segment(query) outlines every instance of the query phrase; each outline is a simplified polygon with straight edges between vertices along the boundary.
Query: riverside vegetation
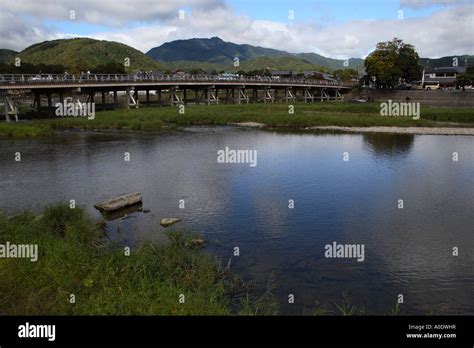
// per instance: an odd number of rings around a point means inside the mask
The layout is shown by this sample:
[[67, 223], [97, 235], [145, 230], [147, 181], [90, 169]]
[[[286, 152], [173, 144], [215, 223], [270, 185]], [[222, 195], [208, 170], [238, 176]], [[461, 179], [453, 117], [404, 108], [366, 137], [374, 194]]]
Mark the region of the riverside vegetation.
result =
[[[35, 263], [26, 258], [0, 258], [0, 315], [275, 315], [279, 314], [279, 304], [273, 293], [276, 287], [274, 276], [270, 274], [266, 290], [257, 292], [254, 285], [244, 281], [221, 264], [219, 260], [191, 242], [198, 236], [191, 233], [176, 230], [167, 233], [168, 239], [164, 244], [146, 242], [131, 248], [130, 254], [126, 257], [124, 246], [109, 240], [101, 221], [95, 221], [81, 208], [70, 209], [68, 205], [60, 203], [46, 207], [40, 215], [35, 215], [28, 211], [10, 218], [0, 213], [0, 241], [21, 244], [38, 244], [38, 258]], [[302, 315], [367, 315], [365, 307], [355, 305], [344, 292], [340, 303], [318, 304], [313, 309], [305, 308]], [[391, 315], [402, 315], [403, 311], [398, 303], [385, 313]], [[181, 293], [186, 297], [184, 303], [179, 303]], [[72, 293], [76, 303], [70, 303]], [[433, 308], [433, 313], [438, 314], [442, 313]]]
[[29, 121], [14, 123], [0, 122], [0, 136], [15, 137], [33, 137], [53, 134], [57, 131], [71, 129], [124, 129], [156, 132], [166, 127], [197, 125], [225, 125], [230, 123], [247, 122], [254, 122], [261, 123], [269, 127], [295, 129], [316, 126], [368, 127], [375, 126], [418, 127], [474, 127], [474, 108], [438, 108], [422, 106], [420, 119], [415, 120], [410, 117], [401, 116], [397, 117], [380, 116], [380, 103], [316, 103], [312, 104], [302, 103], [293, 103], [294, 109], [294, 114], [289, 114], [289, 105], [282, 103], [261, 104], [219, 105], [206, 106], [202, 105], [185, 106], [184, 113], [179, 113], [178, 107], [155, 107], [135, 109], [121, 109], [97, 112], [93, 120], [79, 117], [73, 118], [63, 118], [33, 119]]
[[[28, 212], [10, 218], [0, 215], [0, 241], [21, 244], [38, 244], [38, 262], [32, 262], [28, 259], [0, 259], [0, 314], [7, 315], [224, 315], [276, 314], [278, 310], [276, 302], [269, 291], [255, 296], [250, 285], [220, 266], [218, 259], [188, 242], [195, 236], [181, 231], [168, 232], [168, 243], [159, 245], [148, 242], [132, 248], [129, 256], [125, 255], [123, 247], [107, 239], [100, 226], [80, 208], [70, 209], [68, 205], [60, 204], [45, 208], [41, 215], [36, 216]], [[179, 303], [179, 294], [185, 294], [185, 303]], [[75, 303], [70, 303], [70, 294], [75, 295]]]

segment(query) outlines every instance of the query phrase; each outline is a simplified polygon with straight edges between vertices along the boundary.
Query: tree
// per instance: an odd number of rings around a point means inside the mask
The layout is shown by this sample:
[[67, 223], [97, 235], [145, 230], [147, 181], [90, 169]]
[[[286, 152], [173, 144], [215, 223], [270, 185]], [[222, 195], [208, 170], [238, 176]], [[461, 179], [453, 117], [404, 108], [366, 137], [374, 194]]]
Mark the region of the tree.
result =
[[465, 86], [472, 85], [474, 84], [474, 66], [471, 66], [466, 68], [466, 72], [463, 74], [458, 75], [456, 79], [456, 85], [460, 87], [464, 90], [465, 90]]
[[347, 69], [342, 69], [334, 70], [333, 73], [334, 76], [342, 81], [351, 81], [351, 79], [356, 78], [358, 77], [358, 73], [355, 69], [349, 68]]
[[395, 38], [391, 41], [378, 43], [375, 50], [367, 56], [364, 62], [368, 80], [373, 82], [377, 88], [387, 88], [392, 89], [401, 82], [409, 82], [421, 79], [422, 69], [418, 62], [419, 57], [413, 45], [403, 43], [400, 39]]
[[[104, 65], [100, 65], [90, 70], [92, 73], [103, 74], [123, 74], [125, 73], [125, 69], [123, 64], [115, 62], [110, 62]], [[90, 69], [84, 69], [84, 71], [88, 70]]]

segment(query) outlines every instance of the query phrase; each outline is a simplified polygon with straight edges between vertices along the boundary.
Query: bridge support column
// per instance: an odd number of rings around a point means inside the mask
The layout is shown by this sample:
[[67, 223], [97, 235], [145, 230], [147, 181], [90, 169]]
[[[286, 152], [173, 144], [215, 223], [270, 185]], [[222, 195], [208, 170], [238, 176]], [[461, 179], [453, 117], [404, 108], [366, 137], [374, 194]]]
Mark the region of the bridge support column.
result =
[[6, 92], [5, 91], [5, 95], [3, 97], [4, 107], [4, 111], [6, 122], [10, 122], [10, 119], [8, 111], [8, 100]]
[[252, 92], [252, 95], [253, 103], [257, 103], [258, 101], [258, 91], [255, 87]]
[[106, 96], [104, 91], [102, 91], [101, 94], [101, 98], [102, 108], [105, 109], [106, 100]]
[[146, 93], [146, 107], [149, 107], [150, 100], [150, 96], [149, 92], [150, 92], [147, 88]]
[[61, 104], [64, 104], [64, 96], [63, 92], [59, 92], [59, 100]]
[[52, 108], [52, 100], [51, 93], [47, 93], [48, 108]]
[[238, 103], [236, 104], [241, 104], [241, 88], [237, 88], [235, 91], [237, 92], [237, 97], [236, 101], [234, 97], [234, 101], [235, 101]]
[[159, 89], [155, 92], [157, 92], [158, 105], [161, 106], [162, 100], [162, 93], [161, 89]]
[[13, 101], [8, 97], [8, 93], [6, 90], [3, 95], [4, 109], [4, 113], [6, 122], [11, 122], [10, 115], [13, 115], [17, 123], [18, 121], [18, 111]]
[[240, 90], [240, 94], [241, 96], [247, 104], [249, 103], [249, 99], [250, 99], [248, 95], [247, 97], [246, 90], [247, 89], [243, 88]]
[[113, 92], [113, 98], [114, 108], [118, 108], [118, 101], [117, 92], [115, 89]]
[[126, 90], [126, 108], [129, 109], [130, 109], [131, 98], [130, 97], [130, 92], [131, 92], [130, 88], [127, 87]]
[[138, 90], [135, 89], [134, 93], [133, 94], [133, 99], [135, 100], [133, 100], [136, 107], [137, 109], [139, 106], [138, 107], [139, 103], [139, 97]]
[[187, 90], [185, 87], [183, 90], [183, 104], [186, 105], [187, 105]]
[[41, 94], [38, 92], [35, 93], [34, 106], [36, 105], [38, 113], [40, 110], [41, 112]]

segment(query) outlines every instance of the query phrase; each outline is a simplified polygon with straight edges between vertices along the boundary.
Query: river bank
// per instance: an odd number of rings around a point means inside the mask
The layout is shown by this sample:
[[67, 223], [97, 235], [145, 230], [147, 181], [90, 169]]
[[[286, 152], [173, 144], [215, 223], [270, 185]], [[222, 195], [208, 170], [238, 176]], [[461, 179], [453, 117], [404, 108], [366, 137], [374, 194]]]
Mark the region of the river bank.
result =
[[106, 129], [125, 129], [138, 131], [157, 132], [163, 129], [194, 125], [222, 125], [246, 123], [252, 125], [271, 128], [304, 129], [315, 127], [343, 127], [350, 127], [352, 131], [363, 132], [368, 127], [380, 127], [377, 131], [404, 132], [397, 128], [386, 129], [382, 127], [415, 127], [421, 132], [425, 132], [420, 128], [439, 128], [435, 134], [458, 134], [450, 128], [465, 128], [470, 130], [459, 131], [459, 134], [470, 134], [474, 125], [474, 110], [467, 108], [445, 108], [421, 107], [420, 118], [416, 119], [405, 116], [380, 116], [380, 103], [296, 103], [291, 105], [275, 103], [265, 104], [215, 105], [207, 106], [199, 105], [185, 106], [183, 110], [176, 107], [145, 108], [128, 110], [122, 109], [109, 111], [97, 112], [94, 119], [90, 120], [86, 118], [54, 118], [25, 120], [18, 123], [0, 122], [0, 136], [7, 137], [24, 137], [51, 136], [57, 131], [71, 129], [83, 129], [87, 130]]
[[22, 258], [19, 253], [0, 256], [0, 314], [5, 315], [226, 315], [277, 314], [275, 303], [269, 294], [255, 298], [249, 287], [219, 263], [218, 259], [188, 242], [196, 237], [189, 233], [177, 231], [167, 233], [168, 240], [166, 244], [143, 243], [135, 247], [120, 246], [108, 240], [104, 234], [103, 223], [97, 223], [80, 208], [71, 209], [66, 205], [60, 204], [46, 207], [39, 216], [27, 212], [8, 218], [0, 214], [0, 240], [9, 242], [9, 247], [19, 245], [21, 250], [31, 250], [23, 246], [36, 246], [37, 254]]
[[[404, 314], [421, 315], [435, 310], [445, 314], [468, 314], [474, 312], [469, 290], [473, 277], [471, 264], [465, 253], [454, 259], [449, 246], [455, 239], [466, 249], [472, 248], [470, 207], [474, 204], [473, 188], [466, 176], [473, 171], [472, 154], [472, 136], [422, 136], [382, 133], [364, 134], [311, 131], [265, 131], [227, 126], [199, 127], [195, 126], [158, 133], [131, 131], [61, 131], [54, 136], [23, 139], [0, 139], [0, 172], [2, 191], [7, 198], [0, 207], [6, 216], [15, 216], [27, 209], [44, 216], [43, 207], [73, 200], [95, 219], [107, 218], [107, 234], [116, 245], [115, 254], [98, 247], [79, 253], [73, 238], [61, 239], [53, 244], [38, 242], [38, 261], [0, 259], [0, 266], [9, 261], [8, 272], [2, 273], [1, 294], [9, 294], [0, 307], [13, 311], [16, 299], [30, 301], [29, 306], [39, 312], [41, 308], [36, 302], [44, 302], [51, 314], [49, 299], [67, 307], [63, 302], [71, 292], [94, 311], [90, 296], [97, 293], [96, 303], [114, 294], [132, 297], [124, 305], [124, 310], [140, 299], [130, 293], [134, 287], [148, 302], [152, 275], [142, 280], [114, 271], [129, 271], [127, 260], [137, 267], [164, 267], [171, 280], [177, 275], [176, 292], [191, 281], [205, 289], [206, 282], [195, 282], [196, 265], [172, 261], [179, 269], [175, 275], [165, 265], [169, 260], [153, 253], [145, 260], [135, 259], [135, 253], [141, 244], [166, 243], [168, 230], [178, 228], [191, 238], [195, 231], [205, 241], [202, 249], [192, 250], [198, 256], [215, 255], [225, 267], [232, 256], [231, 272], [254, 284], [258, 294], [264, 294], [270, 274], [274, 274], [275, 294], [281, 315], [309, 314], [323, 306], [334, 314], [341, 313], [332, 303], [340, 304], [342, 294], [347, 293], [353, 305], [364, 308], [367, 314], [387, 314], [405, 284], [413, 284], [404, 293], [409, 300], [401, 306]], [[32, 236], [45, 237], [50, 234], [50, 223], [40, 218], [37, 223], [14, 217], [6, 228], [0, 223], [0, 243], [34, 243]], [[143, 210], [109, 217], [101, 216], [93, 204], [127, 192], [143, 192]], [[348, 259], [326, 258], [324, 245], [331, 242], [364, 244], [366, 255], [364, 262]], [[258, 165], [218, 163], [218, 150], [227, 148], [258, 150]], [[60, 220], [59, 226], [83, 236], [82, 227]], [[172, 227], [159, 226], [163, 217], [177, 217], [183, 221]], [[406, 270], [410, 254], [429, 261]], [[397, 205], [400, 196], [411, 209], [400, 210]], [[132, 259], [122, 259], [125, 246], [130, 246]], [[88, 291], [89, 281], [81, 288], [83, 279], [92, 279], [97, 286]], [[288, 294], [295, 294], [295, 304], [288, 303]], [[297, 208], [289, 209], [290, 199], [295, 200]], [[348, 152], [350, 160], [344, 161], [343, 152]], [[236, 245], [240, 256], [233, 255]], [[184, 277], [184, 269], [192, 273]], [[425, 276], [430, 280], [417, 282]], [[146, 312], [145, 305], [137, 307]]]

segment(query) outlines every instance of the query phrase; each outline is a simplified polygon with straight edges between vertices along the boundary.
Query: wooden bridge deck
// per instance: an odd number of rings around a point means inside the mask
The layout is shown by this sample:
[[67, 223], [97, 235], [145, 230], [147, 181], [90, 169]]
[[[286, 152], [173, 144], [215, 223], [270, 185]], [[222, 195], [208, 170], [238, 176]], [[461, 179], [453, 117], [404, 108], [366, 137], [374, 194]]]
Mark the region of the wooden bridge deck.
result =
[[[17, 118], [17, 109], [11, 95], [18, 93], [34, 97], [33, 104], [38, 110], [42, 110], [42, 95], [47, 97], [47, 105], [48, 109], [53, 109], [53, 95], [57, 96], [57, 100], [63, 105], [66, 95], [70, 95], [74, 103], [87, 95], [87, 102], [95, 104], [95, 96], [100, 93], [102, 97], [102, 107], [106, 106], [106, 95], [113, 95], [112, 107], [118, 107], [118, 93], [124, 93], [126, 97], [126, 107], [140, 107], [139, 92], [146, 92], [146, 105], [153, 104], [150, 99], [151, 94], [157, 96], [156, 104], [171, 106], [192, 103], [198, 104], [229, 103], [247, 103], [284, 101], [288, 102], [295, 101], [313, 102], [317, 101], [342, 100], [342, 94], [349, 91], [353, 86], [334, 81], [294, 79], [276, 79], [265, 77], [242, 77], [234, 79], [224, 79], [217, 76], [200, 75], [196, 76], [186, 76], [166, 75], [151, 73], [139, 73], [141, 74], [118, 75], [81, 74], [77, 75], [61, 74], [57, 75], [47, 74], [38, 75], [0, 74], [0, 94], [3, 98], [3, 114], [8, 122], [10, 114]], [[194, 92], [194, 97], [190, 98], [190, 92]]]

